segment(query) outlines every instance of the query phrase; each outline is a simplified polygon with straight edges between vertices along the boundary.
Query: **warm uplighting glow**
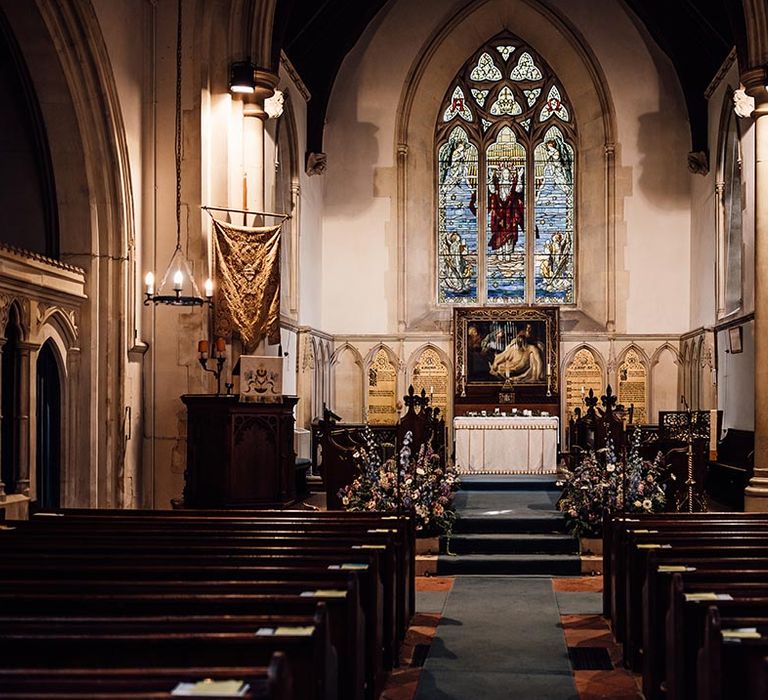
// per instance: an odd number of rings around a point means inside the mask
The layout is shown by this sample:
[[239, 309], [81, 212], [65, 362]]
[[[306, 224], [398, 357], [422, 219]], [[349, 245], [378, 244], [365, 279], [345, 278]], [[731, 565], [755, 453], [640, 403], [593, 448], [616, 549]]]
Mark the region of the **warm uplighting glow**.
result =
[[144, 282], [146, 289], [145, 291], [147, 295], [153, 295], [155, 290], [154, 284], [155, 280], [154, 274], [151, 271], [146, 273]]

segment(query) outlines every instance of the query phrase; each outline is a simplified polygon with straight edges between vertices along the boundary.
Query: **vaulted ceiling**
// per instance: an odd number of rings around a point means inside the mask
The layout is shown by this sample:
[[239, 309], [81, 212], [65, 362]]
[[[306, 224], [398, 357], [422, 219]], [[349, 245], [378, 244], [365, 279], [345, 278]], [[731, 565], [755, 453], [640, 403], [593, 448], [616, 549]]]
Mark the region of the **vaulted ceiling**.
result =
[[[737, 43], [743, 48], [743, 14], [740, 0], [623, 0], [629, 8], [646, 28], [649, 34], [671, 61], [677, 73], [687, 104], [691, 128], [691, 146], [694, 151], [705, 150], [707, 143], [707, 112], [704, 92], [731, 49]], [[274, 43], [285, 51], [312, 95], [308, 109], [307, 152], [322, 152], [323, 130], [328, 102], [338, 72], [343, 60], [360, 38], [366, 28], [388, 0], [278, 0]]]

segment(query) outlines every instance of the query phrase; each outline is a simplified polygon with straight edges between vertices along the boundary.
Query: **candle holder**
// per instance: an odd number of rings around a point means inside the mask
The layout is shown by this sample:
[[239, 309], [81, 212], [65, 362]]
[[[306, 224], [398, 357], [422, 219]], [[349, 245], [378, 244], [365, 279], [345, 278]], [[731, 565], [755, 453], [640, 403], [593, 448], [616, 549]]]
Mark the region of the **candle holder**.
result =
[[[208, 342], [203, 340], [198, 343], [198, 350], [200, 354], [199, 362], [204, 371], [209, 372], [213, 374], [217, 384], [216, 396], [221, 395], [221, 374], [226, 357], [225, 352], [225, 342], [221, 337], [215, 342], [216, 358], [208, 358]], [[215, 359], [216, 364], [215, 368], [208, 368], [208, 359]], [[232, 385], [226, 383], [228, 395]]]

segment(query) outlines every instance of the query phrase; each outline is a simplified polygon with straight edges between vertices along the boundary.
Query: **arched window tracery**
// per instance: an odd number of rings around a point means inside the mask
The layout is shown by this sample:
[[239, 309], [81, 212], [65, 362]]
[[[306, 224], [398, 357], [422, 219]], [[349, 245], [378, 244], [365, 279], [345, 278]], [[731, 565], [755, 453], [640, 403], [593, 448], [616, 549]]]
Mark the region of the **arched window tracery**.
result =
[[437, 301], [441, 304], [575, 304], [574, 256], [576, 244], [574, 184], [576, 131], [572, 106], [561, 83], [538, 53], [515, 36], [504, 33], [473, 53], [448, 87], [436, 129], [437, 193]]

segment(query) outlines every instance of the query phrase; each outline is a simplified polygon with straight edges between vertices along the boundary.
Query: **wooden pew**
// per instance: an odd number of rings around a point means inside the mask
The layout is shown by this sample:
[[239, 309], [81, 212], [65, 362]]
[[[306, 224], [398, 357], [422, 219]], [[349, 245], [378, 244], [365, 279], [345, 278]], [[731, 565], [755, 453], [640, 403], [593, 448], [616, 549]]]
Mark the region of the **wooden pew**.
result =
[[157, 698], [170, 699], [172, 690], [181, 682], [196, 682], [204, 679], [221, 680], [239, 679], [249, 684], [249, 690], [243, 697], [252, 700], [294, 700], [291, 671], [283, 653], [275, 651], [267, 667], [210, 667], [98, 669], [78, 668], [57, 669], [45, 668], [0, 669], [0, 686], [4, 698], [14, 699], [79, 698], [96, 695], [101, 698]]
[[768, 528], [762, 531], [757, 530], [711, 535], [704, 533], [694, 534], [690, 533], [636, 534], [630, 538], [627, 554], [628, 560], [626, 577], [623, 582], [625, 627], [622, 641], [624, 645], [624, 657], [627, 664], [635, 670], [639, 670], [641, 662], [639, 650], [642, 643], [642, 603], [648, 557], [651, 551], [657, 551], [658, 556], [667, 559], [671, 557], [682, 558], [695, 556], [719, 558], [726, 543], [728, 543], [728, 555], [735, 557], [751, 557], [768, 556]]
[[293, 527], [304, 527], [308, 531], [312, 529], [342, 528], [345, 532], [354, 527], [370, 529], [393, 529], [397, 531], [397, 540], [403, 551], [403, 559], [406, 567], [404, 573], [407, 588], [405, 592], [403, 617], [407, 624], [415, 612], [415, 520], [410, 514], [395, 515], [370, 512], [348, 512], [276, 510], [265, 511], [219, 510], [194, 511], [184, 510], [161, 511], [90, 509], [65, 509], [57, 512], [42, 511], [33, 516], [33, 521], [56, 519], [65, 517], [71, 521], [76, 520], [86, 527], [92, 526], [94, 521], [99, 521], [99, 527], [103, 527], [106, 521], [123, 521], [132, 523], [137, 528], [142, 526], [151, 528], [174, 522], [196, 527], [217, 527], [222, 523], [235, 527], [249, 527], [259, 524], [281, 525], [291, 523]]
[[[764, 700], [768, 695], [768, 617], [749, 618], [745, 617], [721, 617], [720, 611], [715, 605], [708, 608], [705, 626], [704, 641], [698, 653], [697, 668], [697, 700], [726, 700], [733, 697], [742, 700]], [[756, 637], [751, 636], [744, 638], [736, 630], [754, 628]]]
[[0, 626], [0, 668], [68, 667], [89, 668], [214, 666], [223, 667], [268, 664], [275, 651], [283, 651], [291, 667], [297, 669], [293, 677], [294, 689], [297, 697], [330, 700], [337, 698], [334, 651], [329, 641], [324, 603], [318, 603], [316, 613], [310, 616], [255, 616], [249, 619], [212, 616], [201, 618], [160, 616], [155, 618], [70, 618], [39, 620], [3, 616]]
[[[352, 584], [346, 589], [307, 589], [288, 592], [285, 585], [271, 587], [277, 590], [257, 593], [232, 593], [230, 587], [222, 586], [206, 593], [194, 592], [195, 586], [182, 582], [173, 582], [173, 586], [163, 586], [156, 581], [150, 591], [134, 592], [130, 582], [101, 582], [96, 587], [87, 582], [49, 582], [47, 588], [39, 583], [23, 581], [13, 585], [5, 584], [0, 592], [0, 610], [20, 611], [29, 619], [64, 617], [96, 617], [108, 615], [129, 618], [164, 615], [174, 617], [212, 615], [246, 619], [256, 615], [312, 615], [319, 602], [325, 603], [328, 614], [329, 638], [338, 655], [337, 677], [341, 698], [358, 699], [365, 696], [365, 634], [362, 612], [351, 604], [347, 594], [355, 592]], [[370, 678], [371, 696], [376, 678]]]
[[[698, 650], [703, 644], [705, 619], [710, 603], [706, 600], [696, 600], [686, 599], [686, 592], [681, 580], [672, 576], [670, 608], [667, 614], [666, 629], [667, 640], [666, 647], [667, 658], [666, 665], [666, 691], [668, 700], [680, 700], [696, 697], [696, 667]], [[762, 596], [753, 591], [740, 595], [738, 591], [727, 584], [720, 586], [710, 585], [708, 593], [723, 596], [731, 596], [731, 599], [718, 599], [715, 603], [723, 616], [744, 616], [751, 617], [768, 615], [768, 587]]]
[[643, 593], [643, 690], [647, 700], [664, 697], [662, 686], [666, 673], [666, 636], [665, 621], [669, 605], [671, 580], [673, 575], [678, 575], [686, 586], [695, 585], [704, 588], [709, 585], [736, 582], [737, 587], [746, 584], [768, 585], [768, 559], [704, 559], [696, 558], [683, 560], [673, 559], [660, 563], [653, 552], [649, 559], [645, 585]]
[[33, 581], [46, 581], [63, 588], [66, 581], [87, 591], [94, 582], [113, 582], [123, 589], [143, 581], [151, 592], [154, 582], [169, 581], [195, 581], [204, 585], [218, 581], [247, 583], [255, 581], [312, 582], [316, 589], [326, 590], [336, 585], [340, 576], [355, 577], [363, 595], [362, 607], [365, 613], [365, 655], [369, 693], [375, 697], [383, 686], [385, 667], [381, 599], [380, 589], [367, 564], [362, 564], [366, 569], [356, 568], [352, 570], [320, 568], [313, 566], [266, 565], [258, 566], [212, 566], [205, 563], [185, 562], [181, 564], [171, 559], [150, 563], [146, 557], [116, 563], [112, 561], [86, 561], [73, 567], [71, 558], [64, 557], [59, 561], [42, 561], [32, 556], [27, 562], [20, 558], [13, 563], [4, 558], [0, 563], [0, 578], [5, 579], [0, 585], [6, 591], [9, 586], [8, 581], [19, 580], [30, 591], [40, 590], [40, 584], [29, 583]]

